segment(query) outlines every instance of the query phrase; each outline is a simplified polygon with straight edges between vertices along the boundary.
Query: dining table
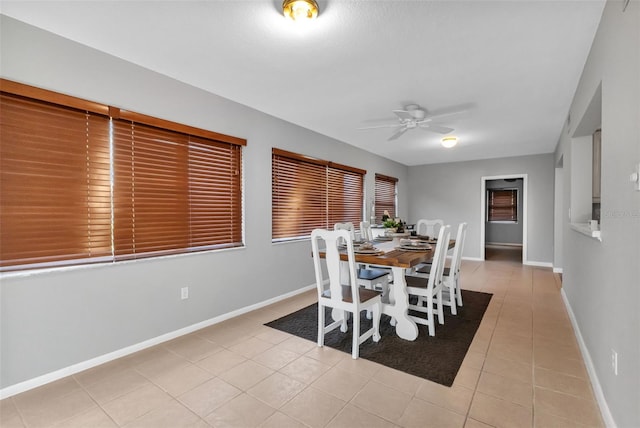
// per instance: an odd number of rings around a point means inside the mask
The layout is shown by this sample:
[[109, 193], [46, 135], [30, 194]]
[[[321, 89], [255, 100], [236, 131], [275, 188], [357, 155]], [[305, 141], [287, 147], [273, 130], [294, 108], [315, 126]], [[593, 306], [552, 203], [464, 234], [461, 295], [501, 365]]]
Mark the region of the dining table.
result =
[[[358, 264], [391, 269], [393, 281], [390, 285], [389, 301], [382, 304], [382, 313], [390, 316], [395, 324], [396, 333], [400, 338], [411, 341], [417, 340], [418, 334], [417, 324], [409, 317], [409, 299], [405, 274], [412, 269], [421, 264], [430, 262], [433, 256], [436, 245], [435, 241], [431, 241], [429, 247], [425, 249], [405, 249], [400, 246], [400, 238], [389, 240], [375, 239], [371, 242], [379, 252], [375, 253], [369, 251], [365, 254], [355, 251], [355, 262]], [[341, 261], [348, 262], [346, 250], [340, 252]], [[335, 321], [340, 316], [337, 312], [332, 314]], [[449, 248], [453, 247], [455, 243], [452, 239], [449, 243]], [[348, 273], [348, 266], [344, 263], [345, 269]], [[319, 256], [324, 257], [323, 252]]]

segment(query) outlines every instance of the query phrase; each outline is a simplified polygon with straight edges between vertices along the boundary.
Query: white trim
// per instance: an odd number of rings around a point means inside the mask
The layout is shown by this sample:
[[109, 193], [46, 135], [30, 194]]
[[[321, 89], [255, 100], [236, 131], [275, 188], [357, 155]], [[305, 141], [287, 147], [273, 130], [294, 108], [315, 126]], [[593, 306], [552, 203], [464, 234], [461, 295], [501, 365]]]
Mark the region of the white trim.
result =
[[491, 242], [486, 242], [485, 245], [501, 246], [514, 247], [523, 247], [523, 245], [519, 243], [509, 243]]
[[571, 229], [591, 238], [597, 239], [602, 243], [601, 230], [592, 230], [589, 224], [575, 223], [568, 223]]
[[550, 262], [545, 262], [533, 261], [525, 260], [527, 261], [523, 261], [523, 265], [533, 266], [544, 267], [552, 268], [553, 266], [554, 265]]
[[483, 259], [479, 257], [468, 257], [464, 256], [463, 255], [462, 260], [475, 261], [483, 261]]
[[561, 289], [561, 295], [566, 308], [578, 342], [584, 362], [586, 366], [594, 393], [604, 422], [606, 427], [611, 428], [618, 428], [607, 404], [603, 391], [596, 373], [594, 365], [580, 331], [577, 321], [573, 312], [569, 301], [565, 293], [564, 289]]
[[486, 206], [486, 181], [495, 180], [517, 178], [523, 178], [523, 189], [522, 196], [523, 200], [522, 211], [523, 236], [522, 245], [522, 263], [527, 265], [528, 231], [528, 174], [512, 174], [510, 175], [488, 176], [481, 177], [481, 200], [480, 233], [480, 250], [481, 260], [485, 260], [485, 228]]
[[273, 298], [200, 322], [138, 343], [58, 370], [21, 382], [4, 388], [0, 390], [0, 399], [4, 399], [74, 374], [131, 354], [195, 331], [221, 322], [226, 320], [255, 310], [316, 288], [316, 283]]
[[563, 268], [561, 267], [553, 267], [553, 271], [554, 273], [558, 273], [562, 274], [563, 272]]

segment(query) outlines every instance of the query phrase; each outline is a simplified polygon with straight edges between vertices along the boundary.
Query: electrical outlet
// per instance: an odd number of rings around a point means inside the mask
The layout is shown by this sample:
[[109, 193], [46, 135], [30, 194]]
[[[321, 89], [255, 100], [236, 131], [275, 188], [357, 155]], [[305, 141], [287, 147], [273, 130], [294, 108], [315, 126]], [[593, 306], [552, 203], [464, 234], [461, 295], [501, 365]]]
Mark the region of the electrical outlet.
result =
[[613, 349], [611, 349], [611, 363], [612, 369], [615, 375], [617, 376], [618, 374], [618, 356], [617, 352]]
[[189, 297], [189, 289], [188, 287], [184, 287], [182, 288], [181, 289], [181, 299], [188, 299]]

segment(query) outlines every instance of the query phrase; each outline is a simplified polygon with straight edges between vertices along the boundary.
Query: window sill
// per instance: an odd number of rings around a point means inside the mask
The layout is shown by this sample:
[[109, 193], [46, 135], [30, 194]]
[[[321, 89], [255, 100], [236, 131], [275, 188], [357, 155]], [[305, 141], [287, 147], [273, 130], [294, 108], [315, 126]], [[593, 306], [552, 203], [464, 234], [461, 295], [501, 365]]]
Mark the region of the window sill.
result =
[[599, 230], [591, 230], [590, 225], [581, 223], [570, 223], [570, 228], [584, 235], [602, 242], [601, 231]]

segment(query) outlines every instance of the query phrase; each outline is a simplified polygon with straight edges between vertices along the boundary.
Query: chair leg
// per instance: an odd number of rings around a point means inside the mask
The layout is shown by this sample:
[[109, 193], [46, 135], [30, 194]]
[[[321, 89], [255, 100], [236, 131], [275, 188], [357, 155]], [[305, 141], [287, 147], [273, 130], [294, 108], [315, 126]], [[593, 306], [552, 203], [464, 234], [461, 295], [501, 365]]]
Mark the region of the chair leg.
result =
[[318, 304], [318, 334], [317, 345], [321, 348], [324, 344], [324, 331], [325, 317], [325, 313], [324, 306], [320, 304]]
[[427, 303], [427, 320], [428, 332], [430, 336], [435, 336], [434, 312], [433, 309], [433, 297], [428, 295], [426, 299]]
[[[342, 310], [342, 321], [340, 329], [341, 332], [345, 333], [348, 331], [347, 318], [347, 311]], [[355, 316], [354, 319], [355, 321]]]
[[352, 358], [356, 360], [359, 356], [359, 350], [360, 328], [360, 313], [353, 313], [353, 321], [352, 344]]
[[439, 324], [444, 324], [444, 315], [442, 297], [442, 289], [441, 289], [437, 292], [436, 301], [437, 308], [438, 320]]
[[381, 305], [377, 304], [373, 306], [373, 329], [374, 327], [373, 340], [375, 342], [379, 342], [380, 338], [381, 338], [379, 329], [381, 316]]
[[455, 283], [456, 292], [457, 302], [458, 306], [463, 306], [461, 291], [458, 278], [456, 276]]
[[457, 294], [456, 290], [454, 282], [450, 288], [449, 286], [449, 304], [452, 316], [453, 315], [457, 315]]

